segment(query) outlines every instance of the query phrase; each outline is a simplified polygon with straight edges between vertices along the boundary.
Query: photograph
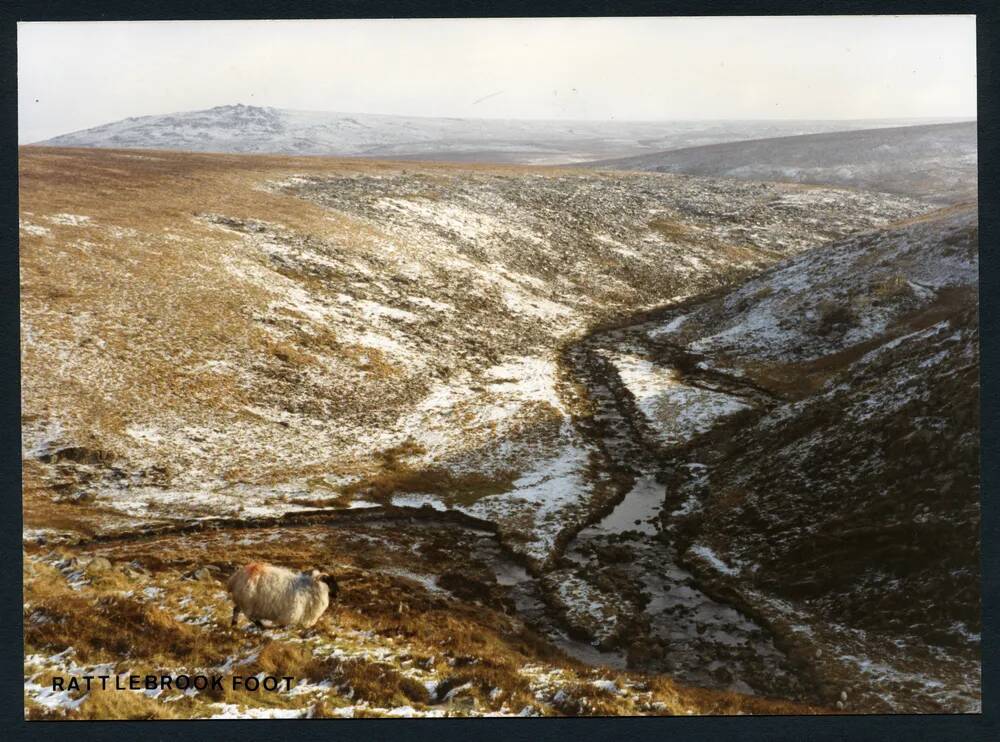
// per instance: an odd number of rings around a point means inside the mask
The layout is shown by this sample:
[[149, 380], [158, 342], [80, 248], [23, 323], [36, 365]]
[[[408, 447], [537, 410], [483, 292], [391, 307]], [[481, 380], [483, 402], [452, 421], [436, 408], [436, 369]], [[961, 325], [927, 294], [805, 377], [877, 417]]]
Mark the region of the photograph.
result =
[[977, 15], [825, 15], [25, 21], [17, 22], [17, 243], [20, 386], [20, 533], [24, 726], [46, 721], [533, 717], [982, 715], [982, 650]]

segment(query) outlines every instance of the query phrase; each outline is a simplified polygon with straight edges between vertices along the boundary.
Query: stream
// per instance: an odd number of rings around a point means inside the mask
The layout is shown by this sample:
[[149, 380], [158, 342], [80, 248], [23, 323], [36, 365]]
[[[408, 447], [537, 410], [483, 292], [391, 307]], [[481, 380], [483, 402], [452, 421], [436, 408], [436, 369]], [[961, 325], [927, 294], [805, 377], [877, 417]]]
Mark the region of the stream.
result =
[[696, 578], [680, 564], [670, 514], [674, 508], [662, 475], [667, 463], [696, 477], [705, 469], [701, 464], [666, 459], [654, 446], [632, 399], [602, 350], [629, 346], [631, 334], [642, 331], [642, 325], [593, 334], [569, 348], [563, 355], [575, 378], [583, 383], [594, 406], [594, 415], [580, 424], [599, 445], [609, 470], [628, 472], [633, 483], [621, 501], [604, 517], [580, 531], [564, 550], [557, 569], [589, 585], [628, 624], [614, 647], [563, 648], [584, 662], [666, 674], [688, 684], [731, 691], [800, 699], [807, 695], [786, 654], [776, 646], [768, 631], [732, 606], [716, 601], [700, 590]]

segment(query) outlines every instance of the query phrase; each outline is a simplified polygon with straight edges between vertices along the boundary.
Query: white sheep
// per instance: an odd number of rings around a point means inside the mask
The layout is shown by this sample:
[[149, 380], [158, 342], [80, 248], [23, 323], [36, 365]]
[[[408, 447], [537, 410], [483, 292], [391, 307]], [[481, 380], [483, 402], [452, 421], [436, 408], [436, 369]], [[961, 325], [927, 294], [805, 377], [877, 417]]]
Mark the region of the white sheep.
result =
[[337, 582], [331, 575], [314, 570], [300, 573], [265, 563], [253, 562], [237, 570], [228, 580], [227, 587], [234, 601], [232, 625], [236, 625], [241, 612], [258, 627], [263, 628], [262, 620], [269, 620], [281, 625], [311, 627], [328, 607], [331, 595], [336, 596], [338, 589]]

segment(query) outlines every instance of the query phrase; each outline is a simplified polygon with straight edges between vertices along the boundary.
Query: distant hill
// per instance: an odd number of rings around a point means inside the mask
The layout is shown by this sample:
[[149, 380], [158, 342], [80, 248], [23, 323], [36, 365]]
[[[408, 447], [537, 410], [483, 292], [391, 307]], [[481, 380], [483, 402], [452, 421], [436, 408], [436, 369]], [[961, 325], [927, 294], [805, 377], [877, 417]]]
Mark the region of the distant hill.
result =
[[732, 177], [750, 180], [785, 181], [809, 184], [845, 186], [917, 197], [938, 203], [954, 203], [975, 198], [977, 194], [977, 152], [976, 121], [967, 122], [832, 132], [714, 144], [586, 164], [601, 168], [682, 173], [694, 175]]
[[561, 164], [655, 153], [667, 150], [731, 141], [913, 123], [901, 120], [873, 121], [668, 121], [652, 122], [460, 119], [292, 110], [236, 104], [203, 110], [129, 118], [39, 142], [51, 146], [160, 149], [228, 153], [359, 156], [388, 158], [542, 164]]

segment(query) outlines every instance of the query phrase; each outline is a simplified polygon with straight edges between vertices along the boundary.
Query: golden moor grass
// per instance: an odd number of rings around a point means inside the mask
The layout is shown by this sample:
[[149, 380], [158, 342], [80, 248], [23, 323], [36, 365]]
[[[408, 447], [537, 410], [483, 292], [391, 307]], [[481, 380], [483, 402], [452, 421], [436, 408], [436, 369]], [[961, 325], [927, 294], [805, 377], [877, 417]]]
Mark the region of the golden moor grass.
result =
[[42, 612], [47, 621], [27, 624], [25, 628], [25, 643], [35, 647], [59, 649], [72, 646], [81, 658], [134, 657], [166, 657], [177, 663], [208, 665], [222, 662], [236, 642], [224, 636], [208, 637], [193, 627], [177, 621], [156, 606], [114, 595], [106, 595], [95, 602], [73, 595], [64, 595], [56, 599], [44, 599], [33, 604], [33, 610]]
[[660, 218], [649, 221], [648, 225], [652, 230], [656, 232], [667, 241], [678, 242], [690, 241], [695, 238], [695, 232], [690, 226], [678, 221], [664, 218]]
[[[235, 415], [254, 402], [255, 391], [222, 367], [200, 372], [183, 359], [215, 359], [220, 351], [243, 353], [238, 367], [250, 367], [256, 358], [272, 358], [276, 365], [311, 365], [311, 349], [338, 348], [332, 332], [295, 336], [283, 345], [253, 318], [269, 304], [269, 291], [246, 281], [220, 281], [212, 276], [227, 275], [226, 257], [239, 249], [240, 236], [205, 222], [199, 215], [218, 211], [238, 220], [266, 214], [271, 222], [318, 238], [363, 240], [378, 236], [365, 224], [294, 197], [267, 192], [259, 184], [297, 172], [343, 173], [386, 169], [382, 164], [350, 164], [329, 160], [195, 156], [173, 153], [142, 160], [114, 151], [23, 148], [20, 159], [20, 197], [22, 218], [46, 225], [53, 237], [22, 232], [20, 248], [22, 312], [25, 331], [36, 341], [23, 345], [24, 413], [29, 416], [59, 409], [67, 437], [82, 438], [90, 434], [114, 447], [135, 414], [151, 409], [170, 410], [188, 421], [224, 413]], [[90, 215], [94, 220], [73, 226], [47, 222], [44, 217], [61, 213]], [[394, 370], [381, 353], [367, 352], [370, 373], [389, 376]], [[66, 361], [61, 369], [52, 369], [51, 350], [62, 347]], [[345, 348], [345, 356], [360, 356], [361, 349]]]
[[338, 663], [332, 674], [332, 679], [353, 691], [352, 699], [364, 701], [372, 705], [387, 707], [396, 707], [415, 703], [424, 704], [430, 700], [426, 687], [418, 682], [401, 674], [390, 666], [360, 658], [351, 658]]

